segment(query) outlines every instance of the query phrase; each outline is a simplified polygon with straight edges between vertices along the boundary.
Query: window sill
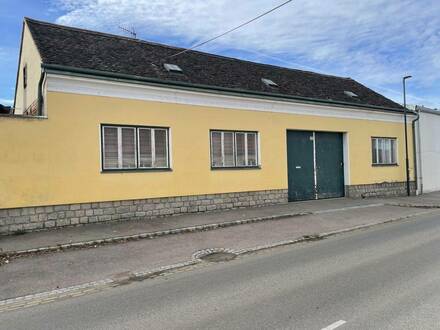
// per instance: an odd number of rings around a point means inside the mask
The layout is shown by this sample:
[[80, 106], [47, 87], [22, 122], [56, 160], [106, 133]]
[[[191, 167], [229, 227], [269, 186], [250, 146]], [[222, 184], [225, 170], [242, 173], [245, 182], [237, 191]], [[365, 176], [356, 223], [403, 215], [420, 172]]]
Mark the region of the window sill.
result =
[[217, 171], [218, 170], [257, 170], [261, 169], [261, 166], [246, 166], [228, 167], [212, 167], [211, 165], [211, 170]]
[[129, 173], [148, 172], [169, 172], [174, 171], [170, 168], [155, 168], [141, 169], [137, 168], [139, 169], [102, 169], [101, 172], [102, 174], [113, 173]]
[[394, 164], [372, 164], [373, 167], [397, 167], [400, 165], [396, 163]]

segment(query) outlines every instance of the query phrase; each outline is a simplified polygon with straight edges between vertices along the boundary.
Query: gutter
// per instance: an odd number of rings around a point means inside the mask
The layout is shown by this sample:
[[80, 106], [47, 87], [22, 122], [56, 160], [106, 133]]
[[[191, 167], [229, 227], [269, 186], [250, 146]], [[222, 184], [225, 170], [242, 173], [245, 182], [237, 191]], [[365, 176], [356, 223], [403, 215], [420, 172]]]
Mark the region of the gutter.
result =
[[[42, 63], [43, 70], [48, 73], [62, 73], [67, 75], [84, 77], [91, 76], [98, 79], [136, 83], [162, 87], [169, 87], [178, 89], [228, 95], [247, 97], [252, 97], [276, 100], [282, 100], [299, 101], [305, 103], [321, 104], [345, 107], [353, 107], [366, 109], [370, 110], [391, 112], [396, 113], [403, 112], [403, 109], [391, 108], [340, 101], [327, 100], [286, 95], [277, 93], [271, 93], [250, 91], [241, 89], [236, 89], [221, 87], [217, 87], [201, 84], [194, 84], [185, 82], [173, 81], [166, 81], [155, 78], [149, 78], [133, 75], [109, 72], [90, 69], [86, 69], [67, 66], [54, 64], [48, 64]], [[412, 111], [409, 111], [410, 114], [416, 114]]]

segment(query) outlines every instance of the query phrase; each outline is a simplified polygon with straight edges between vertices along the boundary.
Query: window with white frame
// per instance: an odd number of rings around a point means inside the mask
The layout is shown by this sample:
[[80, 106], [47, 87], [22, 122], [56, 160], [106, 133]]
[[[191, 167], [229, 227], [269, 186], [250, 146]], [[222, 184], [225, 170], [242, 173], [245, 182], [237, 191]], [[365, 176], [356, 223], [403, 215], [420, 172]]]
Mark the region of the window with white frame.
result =
[[168, 143], [168, 128], [126, 126], [106, 125], [102, 125], [102, 170], [125, 170], [142, 169], [169, 168]]
[[246, 167], [255, 167], [259, 165], [258, 160], [258, 132], [230, 131], [225, 131], [215, 130], [211, 132], [211, 166], [214, 168], [223, 168]]
[[372, 140], [372, 161], [373, 165], [397, 165], [397, 138], [389, 138], [373, 137]]

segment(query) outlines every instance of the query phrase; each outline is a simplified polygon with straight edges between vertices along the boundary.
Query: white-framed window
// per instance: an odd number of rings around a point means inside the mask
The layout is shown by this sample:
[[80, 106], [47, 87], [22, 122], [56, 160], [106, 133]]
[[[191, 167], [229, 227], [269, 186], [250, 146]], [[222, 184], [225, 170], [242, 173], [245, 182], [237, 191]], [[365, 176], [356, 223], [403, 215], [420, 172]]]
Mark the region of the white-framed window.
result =
[[213, 130], [211, 132], [211, 168], [231, 168], [252, 167], [256, 167], [259, 165], [258, 158], [258, 132], [235, 131]]
[[372, 165], [397, 165], [397, 138], [392, 138], [372, 137]]
[[135, 126], [101, 125], [102, 171], [120, 170], [153, 169], [165, 169], [169, 168], [169, 139], [168, 128]]

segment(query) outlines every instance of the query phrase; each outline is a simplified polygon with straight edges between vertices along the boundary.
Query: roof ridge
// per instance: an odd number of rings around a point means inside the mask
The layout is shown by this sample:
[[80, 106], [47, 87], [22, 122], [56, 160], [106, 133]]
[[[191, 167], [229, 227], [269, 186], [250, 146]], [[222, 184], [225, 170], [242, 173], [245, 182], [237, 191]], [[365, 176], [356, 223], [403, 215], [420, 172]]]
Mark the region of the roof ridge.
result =
[[[110, 38], [115, 38], [122, 39], [134, 42], [158, 46], [171, 49], [175, 49], [177, 51], [186, 50], [187, 48], [164, 44], [156, 42], [139, 39], [132, 38], [110, 33], [97, 31], [81, 28], [58, 24], [45, 21], [38, 20], [28, 17], [24, 17], [24, 21], [28, 22], [44, 25], [62, 29], [71, 30], [97, 35]], [[215, 57], [234, 61], [250, 63], [255, 64], [261, 66], [293, 71], [302, 72], [310, 74], [333, 78], [353, 80], [352, 78], [348, 77], [343, 77], [329, 74], [314, 72], [314, 71], [285, 67], [277, 65], [265, 63], [255, 62], [250, 60], [242, 59], [234, 57], [210, 53], [196, 50], [191, 50], [187, 53], [196, 53], [204, 56]]]
[[57, 28], [69, 30], [74, 30], [91, 34], [100, 35], [106, 37], [113, 38], [117, 38], [124, 39], [135, 42], [151, 44], [174, 49], [180, 50], [184, 50], [186, 48], [174, 46], [148, 41], [140, 39], [136, 39], [120, 35], [104, 32], [97, 31], [81, 28], [70, 26], [53, 23], [34, 19], [25, 16], [24, 20], [27, 21], [38, 24], [50, 26]]

